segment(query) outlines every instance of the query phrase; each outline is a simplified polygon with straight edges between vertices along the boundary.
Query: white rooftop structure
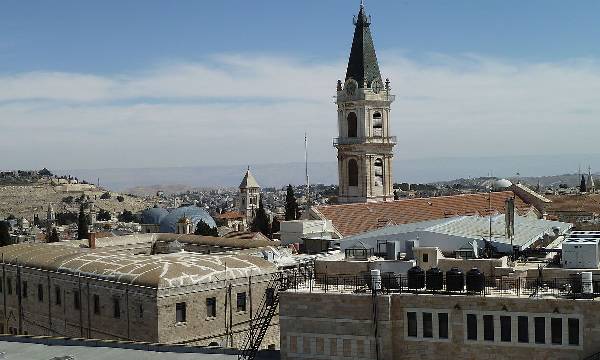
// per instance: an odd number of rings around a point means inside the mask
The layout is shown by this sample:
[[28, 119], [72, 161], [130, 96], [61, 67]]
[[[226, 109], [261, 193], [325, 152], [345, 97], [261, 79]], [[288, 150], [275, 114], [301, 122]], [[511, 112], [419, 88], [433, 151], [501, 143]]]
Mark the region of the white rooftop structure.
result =
[[[476, 241], [479, 248], [483, 248], [486, 241], [491, 241], [498, 251], [507, 253], [511, 251], [511, 239], [506, 236], [505, 216], [503, 214], [490, 217], [472, 216], [462, 216], [386, 227], [342, 239], [340, 243], [343, 251], [360, 241], [374, 248], [377, 246], [377, 241], [400, 241], [400, 251], [406, 251], [405, 244], [406, 240], [418, 240], [419, 246], [432, 247], [439, 247], [441, 251], [451, 252], [455, 251], [469, 241]], [[546, 235], [551, 236], [562, 235], [572, 228], [572, 224], [526, 217], [515, 215], [515, 233], [512, 244], [522, 250], [528, 248], [537, 240], [542, 238]], [[492, 231], [490, 235], [490, 219]]]

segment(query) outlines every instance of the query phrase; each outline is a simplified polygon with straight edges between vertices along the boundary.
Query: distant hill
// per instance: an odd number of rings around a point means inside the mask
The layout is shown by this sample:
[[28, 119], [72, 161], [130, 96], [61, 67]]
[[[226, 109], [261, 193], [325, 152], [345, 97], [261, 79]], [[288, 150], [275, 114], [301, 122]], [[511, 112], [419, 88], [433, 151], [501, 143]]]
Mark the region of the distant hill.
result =
[[[491, 175], [510, 178], [520, 173], [524, 181], [530, 182], [530, 177], [545, 176], [548, 184], [562, 180], [554, 174], [567, 174], [576, 172], [579, 165], [586, 168], [588, 164], [594, 169], [600, 169], [600, 155], [554, 155], [546, 156], [465, 157], [461, 158], [395, 159], [393, 164], [394, 182], [428, 183], [463, 178], [467, 179]], [[114, 169], [75, 169], [54, 171], [59, 174], [67, 173], [93, 183], [99, 178], [101, 186], [117, 191], [123, 191], [141, 186], [170, 186], [174, 185], [184, 187], [238, 187], [247, 165], [231, 165], [229, 166], [210, 166]], [[252, 171], [262, 187], [279, 187], [289, 183], [297, 185], [304, 183], [304, 163], [285, 163], [283, 164], [251, 164]], [[309, 170], [311, 183], [337, 184], [337, 164], [333, 158], [332, 161], [313, 162], [309, 164]]]

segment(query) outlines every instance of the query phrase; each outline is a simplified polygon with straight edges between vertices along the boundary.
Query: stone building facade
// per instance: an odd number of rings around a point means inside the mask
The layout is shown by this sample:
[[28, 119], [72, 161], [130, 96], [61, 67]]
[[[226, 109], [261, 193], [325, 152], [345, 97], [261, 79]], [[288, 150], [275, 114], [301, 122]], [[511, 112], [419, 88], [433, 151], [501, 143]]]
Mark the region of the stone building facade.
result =
[[298, 359], [421, 359], [582, 359], [600, 352], [600, 344], [597, 340], [600, 332], [600, 305], [599, 301], [550, 298], [506, 297], [488, 296], [391, 294], [373, 296], [373, 294], [286, 292], [281, 294], [281, 358], [285, 360]]
[[[78, 240], [53, 244], [21, 244], [1, 248], [0, 329], [5, 333], [140, 341], [144, 342], [218, 346], [238, 348], [245, 342], [248, 330], [265, 298], [273, 274], [276, 270], [271, 263], [251, 254], [255, 249], [241, 249], [238, 241], [188, 235], [147, 234], [106, 239], [111, 244], [103, 244], [103, 239], [97, 239], [97, 248], [90, 248]], [[278, 347], [278, 318], [275, 317], [263, 343], [264, 347]]]
[[393, 148], [397, 139], [391, 135], [390, 124], [390, 106], [395, 97], [390, 94], [390, 80], [382, 81], [370, 30], [371, 18], [367, 16], [363, 4], [355, 20], [355, 31], [344, 84], [338, 80], [336, 99], [338, 107], [338, 138], [334, 139], [334, 145], [338, 150], [339, 202], [344, 203], [393, 200], [393, 183], [392, 170]]

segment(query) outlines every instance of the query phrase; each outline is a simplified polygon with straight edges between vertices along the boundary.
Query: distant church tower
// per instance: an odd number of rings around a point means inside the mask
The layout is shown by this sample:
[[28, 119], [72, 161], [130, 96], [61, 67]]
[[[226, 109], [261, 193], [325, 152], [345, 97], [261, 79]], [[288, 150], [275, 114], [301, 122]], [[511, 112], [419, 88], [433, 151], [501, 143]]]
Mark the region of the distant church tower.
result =
[[254, 217], [255, 213], [259, 206], [260, 194], [260, 187], [256, 180], [250, 171], [249, 166], [242, 181], [239, 186], [240, 193], [239, 196], [239, 211], [246, 216], [248, 223], [250, 223]]
[[389, 121], [390, 117], [390, 105], [394, 100], [394, 96], [390, 94], [390, 80], [382, 81], [370, 30], [371, 19], [365, 13], [364, 6], [361, 2], [360, 11], [354, 20], [355, 28], [353, 41], [344, 83], [338, 80], [337, 90], [338, 122], [339, 137], [333, 140], [338, 153], [339, 203], [386, 201], [393, 200], [393, 183], [392, 170], [393, 148], [396, 143], [396, 138], [390, 135]]

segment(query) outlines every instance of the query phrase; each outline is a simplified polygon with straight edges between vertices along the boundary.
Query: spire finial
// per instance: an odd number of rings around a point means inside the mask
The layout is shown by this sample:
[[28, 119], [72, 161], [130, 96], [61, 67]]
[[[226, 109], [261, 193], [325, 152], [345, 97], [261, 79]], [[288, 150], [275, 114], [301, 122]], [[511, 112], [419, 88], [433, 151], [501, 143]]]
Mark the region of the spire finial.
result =
[[363, 9], [364, 9], [364, 0], [361, 0], [360, 4], [360, 8]]

